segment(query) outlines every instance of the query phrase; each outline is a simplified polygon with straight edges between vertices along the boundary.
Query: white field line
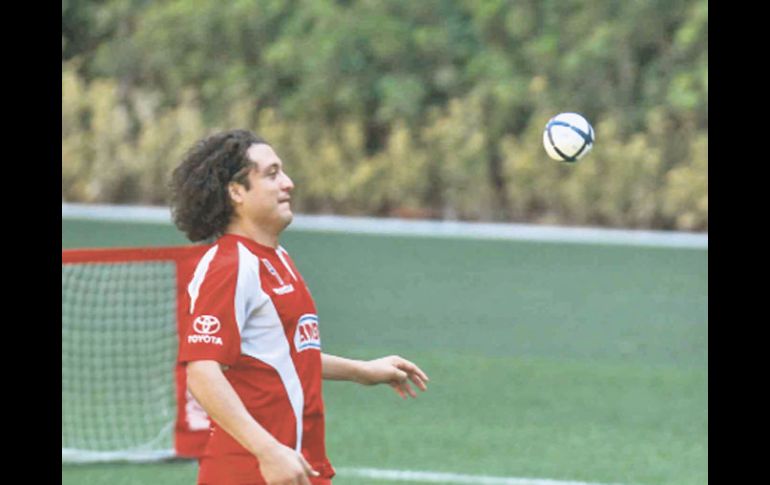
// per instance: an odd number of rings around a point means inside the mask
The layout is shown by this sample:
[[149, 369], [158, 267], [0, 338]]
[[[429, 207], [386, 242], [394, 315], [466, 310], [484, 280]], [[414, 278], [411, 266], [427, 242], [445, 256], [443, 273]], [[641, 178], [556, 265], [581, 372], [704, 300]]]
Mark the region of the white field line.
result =
[[[342, 478], [363, 478], [373, 480], [395, 482], [404, 481], [445, 484], [484, 485], [622, 485], [591, 482], [534, 478], [510, 477], [503, 477], [424, 471], [415, 471], [346, 467], [335, 467], [336, 476]], [[81, 450], [62, 449], [62, 462], [72, 464], [86, 464], [110, 462], [122, 462], [145, 463], [157, 462], [174, 458], [176, 452], [169, 450], [143, 453], [131, 452], [85, 452]]]
[[[664, 231], [626, 230], [598, 228], [568, 227], [524, 224], [478, 223], [448, 221], [414, 220], [297, 214], [288, 230], [292, 230], [409, 236], [420, 236], [501, 240], [521, 240], [547, 242], [621, 245], [702, 249], [708, 249], [708, 234]], [[62, 219], [83, 219], [170, 224], [171, 220], [169, 208], [145, 206], [120, 206], [62, 203]]]
[[336, 469], [338, 477], [355, 478], [365, 478], [386, 481], [403, 481], [448, 484], [489, 485], [612, 485], [587, 482], [531, 478], [501, 477], [432, 472], [428, 471], [409, 471], [366, 468], [345, 468], [341, 467]]

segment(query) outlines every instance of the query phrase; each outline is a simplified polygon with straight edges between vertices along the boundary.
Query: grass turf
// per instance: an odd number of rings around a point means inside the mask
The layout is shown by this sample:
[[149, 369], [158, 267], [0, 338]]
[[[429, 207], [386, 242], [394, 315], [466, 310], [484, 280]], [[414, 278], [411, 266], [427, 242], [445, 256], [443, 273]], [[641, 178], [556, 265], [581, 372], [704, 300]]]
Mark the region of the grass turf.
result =
[[[331, 461], [339, 467], [370, 467], [640, 484], [699, 484], [708, 482], [708, 362], [708, 251], [676, 249], [315, 233], [288, 230], [281, 240], [308, 282], [319, 309], [324, 351], [356, 358], [372, 358], [396, 352], [418, 363], [431, 377], [430, 390], [414, 401], [403, 402], [387, 387], [364, 388], [348, 383], [324, 382], [324, 394], [327, 410], [327, 445]], [[170, 226], [63, 221], [63, 247], [88, 247], [186, 244], [184, 238]], [[167, 484], [195, 483], [195, 463], [64, 465], [62, 483]], [[334, 484], [361, 484], [363, 480], [340, 477]]]

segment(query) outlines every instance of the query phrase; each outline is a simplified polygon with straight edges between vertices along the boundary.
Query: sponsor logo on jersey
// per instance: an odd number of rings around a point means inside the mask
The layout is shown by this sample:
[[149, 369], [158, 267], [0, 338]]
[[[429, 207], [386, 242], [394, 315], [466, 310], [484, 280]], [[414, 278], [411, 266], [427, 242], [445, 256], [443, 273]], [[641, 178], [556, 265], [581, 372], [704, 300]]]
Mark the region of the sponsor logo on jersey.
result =
[[217, 317], [210, 315], [200, 315], [193, 321], [193, 329], [198, 335], [190, 335], [187, 337], [188, 343], [209, 343], [217, 345], [224, 345], [221, 337], [212, 335], [216, 333], [220, 330], [221, 326], [220, 322]]
[[223, 345], [223, 341], [222, 341], [221, 337], [206, 335], [189, 335], [187, 339], [189, 343], [209, 343], [217, 345]]
[[200, 334], [206, 335], [210, 335], [218, 332], [221, 327], [220, 322], [217, 317], [209, 315], [201, 315], [196, 318], [193, 323], [193, 327], [196, 332]]
[[280, 286], [276, 288], [273, 288], [273, 292], [278, 295], [282, 295], [293, 292], [294, 288], [292, 284], [285, 284], [285, 283], [277, 271], [267, 258], [262, 258], [262, 262], [270, 274], [273, 275], [278, 282]]
[[273, 292], [279, 295], [283, 295], [294, 291], [294, 289], [293, 285], [289, 284], [278, 288], [273, 288]]
[[295, 349], [299, 352], [310, 349], [321, 349], [320, 339], [320, 335], [318, 327], [318, 317], [314, 314], [304, 314], [299, 318], [294, 339]]

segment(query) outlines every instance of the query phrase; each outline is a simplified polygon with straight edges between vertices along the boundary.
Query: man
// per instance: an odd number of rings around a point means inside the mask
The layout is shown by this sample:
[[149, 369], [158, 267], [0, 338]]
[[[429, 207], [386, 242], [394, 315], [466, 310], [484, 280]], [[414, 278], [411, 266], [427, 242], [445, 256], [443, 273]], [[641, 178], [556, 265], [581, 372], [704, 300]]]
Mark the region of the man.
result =
[[335, 473], [326, 456], [324, 437], [324, 409], [321, 392], [321, 379], [348, 380], [364, 384], [389, 383], [402, 398], [417, 397], [408, 380], [424, 391], [429, 377], [414, 364], [396, 355], [365, 362], [321, 353], [318, 313], [304, 281], [286, 250], [279, 245], [279, 236], [293, 218], [290, 204], [293, 185], [273, 147], [249, 131], [237, 130], [212, 135], [197, 143], [174, 171], [171, 184], [173, 221], [193, 241], [215, 241], [198, 263], [187, 290], [189, 301], [187, 332], [181, 336], [179, 360], [187, 365], [187, 383], [190, 391], [213, 420], [211, 434], [200, 462], [198, 485], [329, 485]]

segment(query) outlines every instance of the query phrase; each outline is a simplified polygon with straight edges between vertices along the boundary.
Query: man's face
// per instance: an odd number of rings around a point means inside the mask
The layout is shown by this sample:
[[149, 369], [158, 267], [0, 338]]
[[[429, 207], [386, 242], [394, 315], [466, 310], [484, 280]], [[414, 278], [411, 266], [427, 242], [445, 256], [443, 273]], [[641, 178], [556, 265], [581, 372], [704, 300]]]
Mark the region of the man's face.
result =
[[231, 195], [236, 203], [236, 212], [242, 217], [247, 219], [265, 229], [279, 233], [292, 221], [293, 215], [290, 205], [290, 194], [294, 187], [293, 182], [283, 170], [282, 161], [268, 144], [252, 144], [247, 151], [248, 158], [254, 163], [254, 168], [248, 173], [249, 189], [239, 184], [231, 184]]

